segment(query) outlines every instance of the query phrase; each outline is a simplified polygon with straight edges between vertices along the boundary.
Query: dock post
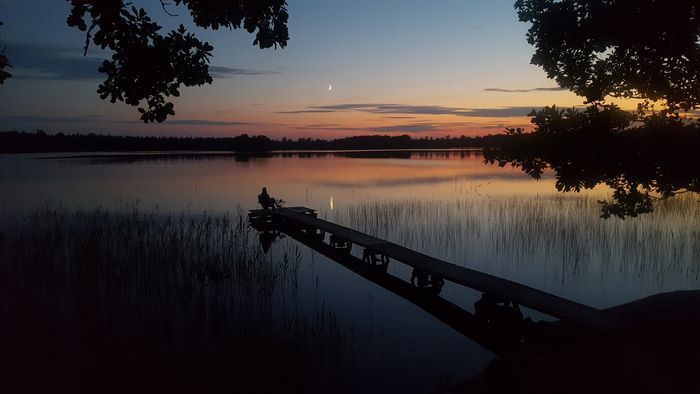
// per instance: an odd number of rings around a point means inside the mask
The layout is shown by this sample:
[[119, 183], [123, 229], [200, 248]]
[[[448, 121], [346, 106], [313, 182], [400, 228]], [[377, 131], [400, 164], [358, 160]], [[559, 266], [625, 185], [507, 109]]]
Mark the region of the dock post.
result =
[[385, 271], [387, 270], [390, 259], [389, 257], [381, 253], [379, 253], [368, 248], [365, 248], [363, 252], [363, 256], [362, 260], [366, 263], [384, 270]]
[[352, 242], [335, 234], [331, 233], [330, 235], [329, 244], [332, 247], [336, 249], [342, 249], [346, 251], [348, 253], [350, 253], [352, 248]]
[[411, 279], [411, 284], [415, 287], [421, 289], [425, 289], [430, 290], [436, 294], [440, 293], [444, 285], [445, 281], [441, 276], [436, 274], [429, 271], [414, 268], [412, 272]]

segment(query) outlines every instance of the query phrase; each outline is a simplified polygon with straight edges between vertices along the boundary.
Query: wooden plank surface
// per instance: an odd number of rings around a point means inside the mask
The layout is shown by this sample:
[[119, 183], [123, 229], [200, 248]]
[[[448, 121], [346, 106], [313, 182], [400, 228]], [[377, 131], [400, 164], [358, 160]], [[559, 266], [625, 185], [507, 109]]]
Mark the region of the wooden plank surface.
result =
[[519, 304], [555, 317], [580, 323], [598, 329], [608, 329], [625, 328], [623, 322], [597, 309], [556, 296], [509, 280], [464, 267], [449, 263], [347, 227], [320, 219], [308, 214], [302, 213], [297, 209], [281, 208], [274, 210], [274, 214], [279, 216], [288, 223], [317, 228], [345, 239], [351, 242], [385, 255], [412, 267], [434, 273], [449, 281], [483, 292], [492, 294], [509, 299]]

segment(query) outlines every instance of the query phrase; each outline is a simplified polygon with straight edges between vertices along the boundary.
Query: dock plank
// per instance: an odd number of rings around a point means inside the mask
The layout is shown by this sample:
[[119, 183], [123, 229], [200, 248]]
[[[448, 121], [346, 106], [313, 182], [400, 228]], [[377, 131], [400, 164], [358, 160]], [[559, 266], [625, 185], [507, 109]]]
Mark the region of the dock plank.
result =
[[438, 275], [449, 281], [483, 292], [492, 294], [512, 300], [519, 304], [557, 318], [576, 322], [593, 328], [606, 330], [624, 328], [623, 322], [599, 310], [522, 284], [472, 269], [446, 262], [424, 254], [350, 228], [317, 218], [298, 209], [281, 208], [274, 210], [274, 215], [278, 215], [285, 223], [316, 228], [335, 235], [356, 244], [387, 256], [395, 260], [418, 269], [428, 271]]

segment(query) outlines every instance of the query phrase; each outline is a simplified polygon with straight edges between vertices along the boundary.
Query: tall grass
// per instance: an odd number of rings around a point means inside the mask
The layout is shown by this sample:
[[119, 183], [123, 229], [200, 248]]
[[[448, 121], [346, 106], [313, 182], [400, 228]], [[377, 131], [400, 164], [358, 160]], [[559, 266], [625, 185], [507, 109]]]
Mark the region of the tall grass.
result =
[[300, 258], [286, 254], [281, 258], [269, 258], [261, 253], [255, 232], [249, 228], [242, 210], [223, 215], [162, 215], [157, 212], [145, 213], [134, 207], [114, 212], [103, 210], [69, 212], [45, 208], [0, 232], [0, 342], [3, 348], [0, 369], [13, 379], [2, 383], [7, 388], [10, 381], [29, 389], [61, 388], [66, 389], [133, 392], [146, 388], [182, 391], [208, 389], [265, 392], [280, 390], [299, 392], [323, 392], [334, 389], [344, 374], [341, 361], [346, 338], [331, 312], [322, 308], [311, 314], [286, 306], [287, 289], [294, 281]]
[[682, 195], [661, 202], [654, 213], [625, 220], [599, 218], [599, 205], [595, 196], [582, 194], [559, 194], [532, 197], [510, 196], [484, 198], [468, 197], [452, 200], [401, 199], [385, 201], [367, 201], [348, 205], [326, 214], [329, 219], [451, 262], [503, 276], [603, 307], [626, 301], [637, 296], [679, 288], [697, 288], [700, 284], [700, 206], [697, 195]]

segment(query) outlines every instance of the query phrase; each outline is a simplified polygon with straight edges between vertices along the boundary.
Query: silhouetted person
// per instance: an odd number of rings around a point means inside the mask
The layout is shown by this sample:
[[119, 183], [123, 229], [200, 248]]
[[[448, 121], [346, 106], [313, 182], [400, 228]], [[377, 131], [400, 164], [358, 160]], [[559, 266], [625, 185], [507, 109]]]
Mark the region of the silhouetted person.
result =
[[264, 210], [267, 210], [273, 208], [277, 208], [281, 207], [281, 206], [277, 200], [271, 197], [270, 196], [267, 192], [267, 191], [266, 187], [262, 187], [262, 191], [258, 196], [258, 201]]

